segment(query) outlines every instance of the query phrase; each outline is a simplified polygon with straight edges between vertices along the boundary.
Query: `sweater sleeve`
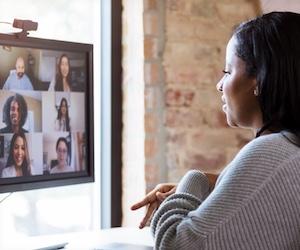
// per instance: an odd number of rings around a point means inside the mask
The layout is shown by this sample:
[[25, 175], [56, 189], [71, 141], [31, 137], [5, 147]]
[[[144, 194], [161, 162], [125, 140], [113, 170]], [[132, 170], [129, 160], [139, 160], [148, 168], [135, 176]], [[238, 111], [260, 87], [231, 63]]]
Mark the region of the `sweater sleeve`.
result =
[[174, 240], [176, 233], [177, 226], [185, 219], [189, 212], [195, 210], [209, 194], [209, 183], [208, 179], [204, 174], [199, 171], [195, 170], [191, 170], [185, 175], [179, 183], [176, 190], [175, 194], [168, 197], [160, 207], [153, 218], [151, 224], [152, 233], [156, 239], [155, 245], [156, 249], [175, 249], [175, 245], [178, 247], [177, 243]]
[[[215, 188], [209, 195], [208, 180], [200, 171], [190, 171], [183, 177], [178, 186], [176, 193], [168, 197], [160, 206], [154, 215], [151, 223], [151, 227], [155, 242], [155, 249], [226, 249], [267, 249], [267, 245], [263, 245], [264, 239], [268, 237], [273, 239], [280, 238], [283, 232], [291, 226], [282, 227], [287, 222], [278, 218], [278, 206], [273, 206], [274, 210], [271, 214], [269, 204], [279, 201], [291, 191], [281, 190], [283, 184], [278, 185], [276, 196], [270, 195], [274, 189], [274, 184], [282, 182], [281, 178], [282, 174], [278, 172], [289, 157], [299, 150], [296, 146], [290, 146], [276, 135], [254, 140], [248, 144], [241, 150], [219, 178]], [[280, 212], [295, 208], [289, 202], [289, 206], [284, 206]], [[271, 244], [281, 244], [285, 241], [272, 240]], [[287, 249], [287, 248], [275, 248], [271, 249]]]

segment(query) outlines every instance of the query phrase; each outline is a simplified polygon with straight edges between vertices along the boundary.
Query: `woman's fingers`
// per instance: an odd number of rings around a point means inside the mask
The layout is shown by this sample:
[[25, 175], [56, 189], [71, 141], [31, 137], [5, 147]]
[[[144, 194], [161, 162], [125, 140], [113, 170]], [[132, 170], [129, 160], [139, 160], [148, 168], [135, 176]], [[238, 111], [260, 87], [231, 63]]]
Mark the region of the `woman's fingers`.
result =
[[154, 190], [153, 190], [146, 195], [144, 199], [138, 202], [131, 206], [131, 210], [135, 210], [140, 208], [146, 205], [150, 204], [156, 200], [156, 195], [155, 195], [157, 191], [155, 188]]
[[[131, 206], [131, 210], [135, 210], [150, 204], [158, 199], [161, 202], [163, 200], [171, 194], [175, 192], [176, 188], [176, 184], [170, 183], [166, 183], [162, 184], [159, 184], [150, 192], [146, 195], [144, 199], [138, 202]], [[158, 192], [162, 194], [167, 194], [162, 196], [157, 197], [157, 194]]]
[[146, 214], [140, 223], [139, 228], [142, 229], [147, 223], [151, 217], [153, 213], [158, 207], [162, 201], [170, 195], [174, 193], [176, 189], [176, 184], [170, 183], [162, 183], [164, 184], [159, 184], [150, 192], [145, 196], [145, 198], [131, 206], [131, 210], [136, 210], [144, 206], [148, 206], [146, 213]]
[[167, 192], [165, 192], [163, 193], [158, 191], [157, 193], [156, 191], [156, 196], [157, 200], [161, 203], [163, 201], [169, 196], [174, 193], [175, 193], [176, 187], [173, 187], [172, 189]]
[[[164, 192], [156, 191], [155, 194], [155, 200], [151, 202], [148, 208], [145, 216], [141, 222], [139, 228], [142, 229], [146, 224], [151, 217], [153, 213], [157, 208], [162, 201], [175, 192], [176, 188], [176, 186], [175, 185], [172, 189], [167, 192], [162, 193]], [[153, 197], [152, 195], [151, 197]]]
[[131, 206], [131, 210], [135, 210], [140, 208], [146, 205], [147, 204], [144, 198], [142, 201], [136, 203]]
[[153, 212], [157, 208], [158, 204], [157, 202], [152, 202], [149, 206], [147, 210], [146, 214], [142, 220], [139, 226], [140, 229], [142, 229], [147, 223], [149, 219], [150, 219]]

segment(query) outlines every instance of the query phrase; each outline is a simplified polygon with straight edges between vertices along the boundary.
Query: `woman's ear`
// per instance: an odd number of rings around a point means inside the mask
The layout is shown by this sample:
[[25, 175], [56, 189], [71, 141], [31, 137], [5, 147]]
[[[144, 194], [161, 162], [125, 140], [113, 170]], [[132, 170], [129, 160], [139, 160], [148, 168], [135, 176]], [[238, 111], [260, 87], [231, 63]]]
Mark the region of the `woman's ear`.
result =
[[255, 96], [258, 96], [259, 94], [258, 90], [258, 86], [256, 85], [253, 92]]
[[253, 77], [251, 81], [251, 83], [253, 87], [253, 92], [254, 96], [258, 96], [259, 94], [259, 90], [256, 77]]

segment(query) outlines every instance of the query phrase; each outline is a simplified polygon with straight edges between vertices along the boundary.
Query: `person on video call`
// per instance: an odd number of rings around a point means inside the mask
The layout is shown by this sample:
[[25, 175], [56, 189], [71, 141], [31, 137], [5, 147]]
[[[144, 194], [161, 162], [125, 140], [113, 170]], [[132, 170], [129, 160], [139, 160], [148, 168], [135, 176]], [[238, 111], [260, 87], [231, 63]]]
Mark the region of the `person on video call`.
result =
[[62, 98], [60, 104], [58, 111], [57, 117], [55, 121], [55, 130], [58, 131], [70, 131], [70, 121], [68, 109], [68, 104], [66, 98]]
[[50, 174], [58, 173], [71, 172], [75, 170], [68, 165], [69, 153], [69, 145], [66, 139], [67, 138], [61, 137], [57, 140], [56, 146], [57, 160], [57, 165], [53, 167], [50, 171]]
[[55, 77], [50, 83], [48, 91], [71, 91], [71, 83], [70, 68], [70, 64], [68, 56], [66, 54], [62, 54], [59, 60], [57, 67], [57, 72]]
[[3, 108], [3, 120], [6, 125], [6, 127], [0, 129], [0, 133], [15, 133], [22, 132], [24, 133], [29, 132], [23, 128], [24, 123], [25, 124], [27, 117], [27, 105], [25, 100], [23, 96], [18, 94], [9, 97], [6, 101]]
[[13, 89], [22, 90], [33, 90], [33, 87], [31, 82], [27, 75], [25, 73], [25, 65], [24, 60], [22, 57], [18, 57], [16, 61], [16, 66], [15, 64], [16, 69], [10, 72], [10, 73], [3, 87], [3, 90], [15, 90]]
[[223, 107], [229, 126], [252, 129], [256, 137], [242, 148], [236, 156], [227, 166], [218, 178], [215, 186], [203, 172], [191, 169], [177, 184], [160, 184], [142, 200], [131, 207], [133, 210], [147, 205], [147, 212], [140, 224], [141, 229], [155, 210], [151, 223], [151, 228], [155, 241], [155, 249], [218, 249], [293, 250], [300, 249], [300, 111], [300, 28], [300, 14], [288, 12], [272, 12], [243, 23], [237, 27], [227, 45], [224, 74], [216, 86], [222, 95]]
[[24, 133], [20, 132], [21, 133], [15, 133], [12, 138], [11, 141], [10, 145], [9, 154], [5, 168], [2, 171], [2, 175], [0, 175], [4, 178], [12, 177], [29, 176], [31, 175], [31, 170], [30, 159], [28, 150], [27, 141]]

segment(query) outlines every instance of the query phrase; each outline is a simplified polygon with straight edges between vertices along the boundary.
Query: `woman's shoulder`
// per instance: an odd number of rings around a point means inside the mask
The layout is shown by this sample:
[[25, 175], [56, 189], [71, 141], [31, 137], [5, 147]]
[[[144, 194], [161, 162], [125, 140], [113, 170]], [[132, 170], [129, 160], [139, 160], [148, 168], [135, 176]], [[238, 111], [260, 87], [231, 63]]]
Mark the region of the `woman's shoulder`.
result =
[[74, 171], [73, 167], [72, 167], [68, 165], [65, 167], [65, 171], [68, 172], [73, 172]]
[[15, 169], [14, 166], [7, 166], [9, 167], [5, 167], [2, 171], [2, 177], [15, 177], [16, 175]]
[[261, 153], [268, 154], [268, 152], [271, 153], [285, 153], [297, 151], [299, 150], [299, 144], [297, 144], [295, 136], [291, 133], [284, 131], [282, 132], [269, 134], [260, 136], [260, 137], [254, 139], [247, 144], [242, 148], [240, 152], [247, 152], [247, 153], [251, 152], [260, 154]]
[[275, 133], [264, 135], [252, 140], [241, 149], [229, 165], [233, 169], [238, 170], [247, 169], [247, 171], [264, 171], [267, 169], [271, 170], [281, 165], [281, 163], [287, 160], [297, 153], [299, 152], [299, 146], [293, 143], [282, 133]]
[[58, 168], [57, 164], [56, 166], [51, 169], [50, 172], [51, 173], [58, 173], [71, 172], [75, 170], [70, 166], [68, 165], [66, 166], [62, 169]]
[[54, 90], [56, 82], [55, 76], [51, 81], [49, 85], [48, 91], [54, 91], [55, 89]]
[[261, 136], [258, 138], [254, 139], [244, 146], [222, 172], [218, 180], [217, 184], [221, 183], [224, 179], [232, 181], [236, 183], [241, 183], [249, 185], [249, 183], [254, 183], [255, 185], [259, 185], [270, 176], [272, 176], [284, 166], [286, 162], [290, 161], [295, 155], [299, 154], [300, 150], [299, 146], [293, 143], [282, 133], [275, 133]]
[[53, 173], [59, 173], [60, 172], [57, 165], [55, 166], [54, 167], [50, 169], [50, 173], [52, 174]]

